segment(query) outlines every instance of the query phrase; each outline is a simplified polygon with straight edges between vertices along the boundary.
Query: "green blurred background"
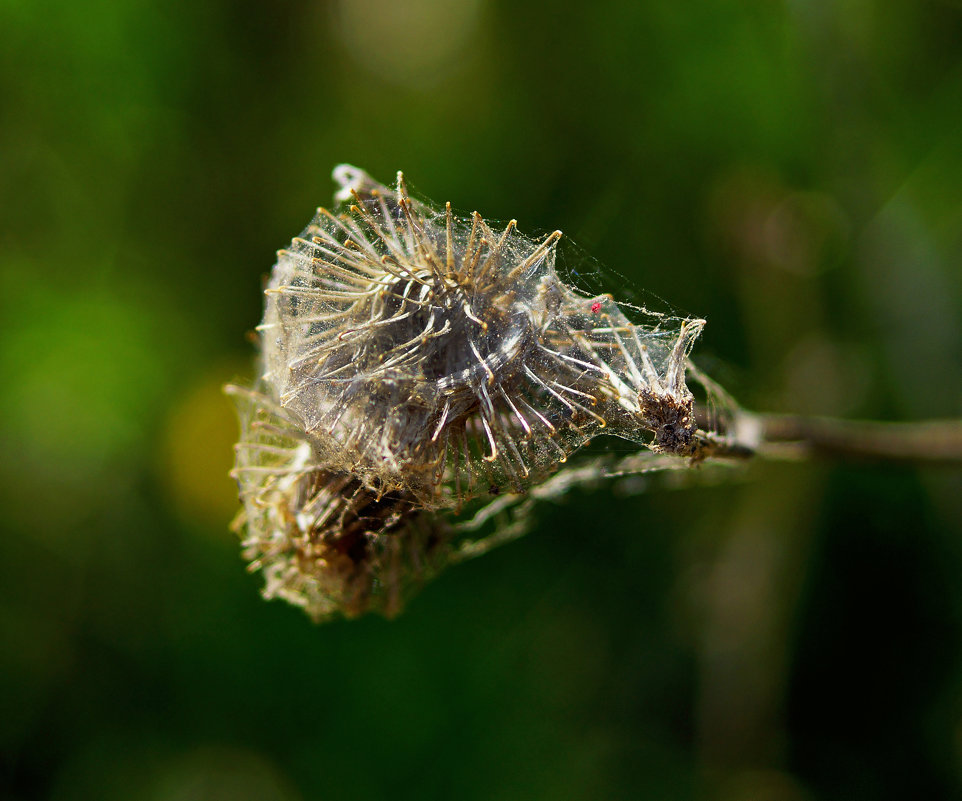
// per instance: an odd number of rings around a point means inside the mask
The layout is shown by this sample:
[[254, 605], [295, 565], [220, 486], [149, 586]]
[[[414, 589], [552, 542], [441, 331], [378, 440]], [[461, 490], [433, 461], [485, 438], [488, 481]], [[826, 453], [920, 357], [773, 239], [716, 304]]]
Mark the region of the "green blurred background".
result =
[[771, 465], [714, 486], [604, 487], [543, 510], [529, 537], [442, 575], [393, 623], [375, 617], [314, 628], [298, 610], [259, 599], [260, 577], [246, 575], [228, 524], [237, 500], [227, 474], [236, 421], [219, 385], [252, 372], [246, 333], [260, 320], [260, 285], [275, 255], [332, 194], [331, 167], [346, 160], [387, 181], [400, 167], [423, 195], [536, 231], [560, 227], [579, 244], [564, 259], [571, 274], [590, 273], [619, 298], [660, 299], [710, 321], [696, 354], [703, 366], [751, 408], [891, 419], [962, 415], [962, 2], [939, 0], [607, 0], [546, 4], [525, 0], [373, 0], [272, 3], [0, 0], [0, 309], [2, 554], [0, 561], [0, 797], [23, 800], [594, 799], [939, 799], [962, 795], [962, 476], [959, 472], [856, 465]]

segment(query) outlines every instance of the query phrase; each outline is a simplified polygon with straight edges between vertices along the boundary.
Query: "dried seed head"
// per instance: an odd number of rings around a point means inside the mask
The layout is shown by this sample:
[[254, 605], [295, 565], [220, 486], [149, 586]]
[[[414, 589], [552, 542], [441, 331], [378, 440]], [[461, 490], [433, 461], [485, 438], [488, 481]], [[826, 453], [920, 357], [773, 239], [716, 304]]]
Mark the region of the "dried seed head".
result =
[[684, 414], [666, 417], [666, 404], [690, 408], [691, 398], [684, 381], [685, 357], [703, 321], [681, 322], [653, 315], [650, 325], [632, 325], [610, 297], [587, 297], [562, 282], [554, 268], [558, 231], [537, 242], [517, 233], [514, 221], [495, 231], [475, 212], [468, 221], [410, 198], [400, 173], [394, 190], [380, 185], [360, 170], [342, 165], [334, 172], [347, 206], [337, 213], [322, 209], [289, 249], [281, 251], [269, 285], [262, 334], [265, 385], [281, 407], [300, 421], [320, 463], [333, 471], [351, 474], [373, 493], [407, 492], [427, 507], [454, 506], [499, 486], [521, 491], [552, 472], [589, 438], [603, 431], [638, 441], [654, 430], [660, 447], [685, 442], [684, 433], [664, 437], [667, 427], [686, 426]]
[[[353, 616], [373, 608], [393, 615], [409, 591], [452, 557], [455, 538], [477, 525], [449, 523], [435, 512], [504, 491], [520, 493], [543, 481], [594, 435], [608, 433], [644, 444], [661, 453], [698, 456], [691, 396], [685, 382], [687, 357], [704, 321], [677, 319], [634, 309], [646, 322], [632, 323], [609, 295], [590, 297], [563, 283], [555, 268], [557, 231], [537, 242], [518, 233], [514, 221], [495, 230], [475, 212], [466, 219], [411, 198], [400, 175], [391, 190], [355, 168], [343, 165], [334, 171], [344, 206], [334, 212], [321, 208], [305, 231], [280, 253], [269, 283], [264, 318], [260, 326], [262, 375], [254, 391], [230, 386], [240, 409], [242, 429], [234, 470], [244, 507], [236, 522], [251, 569], [265, 574], [265, 597], [282, 597], [320, 620], [337, 613]], [[503, 497], [481, 510], [475, 520], [487, 518], [513, 497]], [[523, 529], [520, 517], [506, 531]]]
[[243, 507], [233, 526], [242, 536], [242, 549], [252, 571], [261, 571], [265, 577], [264, 598], [280, 598], [303, 608], [316, 622], [338, 613], [350, 617], [375, 609], [389, 616], [399, 612], [408, 594], [437, 568], [448, 551], [449, 529], [440, 521], [421, 514], [409, 496], [375, 496], [350, 474], [328, 471], [317, 464], [309, 442], [295, 421], [263, 394], [229, 386], [241, 412], [242, 431], [233, 474], [239, 483]]

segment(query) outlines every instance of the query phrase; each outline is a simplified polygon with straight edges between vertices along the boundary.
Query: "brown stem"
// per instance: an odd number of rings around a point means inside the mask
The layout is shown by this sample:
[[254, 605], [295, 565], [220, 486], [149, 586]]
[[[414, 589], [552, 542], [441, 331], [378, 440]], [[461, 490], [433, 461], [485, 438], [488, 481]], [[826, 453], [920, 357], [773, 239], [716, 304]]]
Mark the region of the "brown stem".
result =
[[696, 406], [693, 417], [700, 428], [696, 435], [695, 458], [804, 458], [811, 457], [935, 465], [962, 465], [962, 419], [909, 422], [885, 422], [751, 412], [740, 408], [732, 401], [730, 415], [718, 421], [704, 406]]
[[787, 447], [789, 451], [801, 455], [848, 459], [919, 464], [962, 465], [962, 420], [930, 421], [906, 423], [896, 423], [782, 415], [760, 414], [753, 417], [760, 429], [760, 443], [757, 449], [759, 456], [776, 455]]

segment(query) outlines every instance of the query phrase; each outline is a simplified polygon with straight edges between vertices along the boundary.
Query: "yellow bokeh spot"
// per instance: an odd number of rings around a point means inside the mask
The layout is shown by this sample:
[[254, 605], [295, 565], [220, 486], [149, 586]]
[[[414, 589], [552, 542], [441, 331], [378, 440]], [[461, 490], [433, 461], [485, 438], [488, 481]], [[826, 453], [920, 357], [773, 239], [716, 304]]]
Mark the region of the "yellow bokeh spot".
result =
[[226, 527], [238, 508], [236, 485], [228, 475], [233, 463], [233, 444], [236, 440], [238, 428], [231, 402], [221, 391], [225, 382], [237, 376], [240, 371], [233, 365], [220, 365], [196, 384], [189, 387], [175, 403], [168, 418], [164, 439], [162, 474], [176, 512], [188, 522], [217, 533], [226, 532]]

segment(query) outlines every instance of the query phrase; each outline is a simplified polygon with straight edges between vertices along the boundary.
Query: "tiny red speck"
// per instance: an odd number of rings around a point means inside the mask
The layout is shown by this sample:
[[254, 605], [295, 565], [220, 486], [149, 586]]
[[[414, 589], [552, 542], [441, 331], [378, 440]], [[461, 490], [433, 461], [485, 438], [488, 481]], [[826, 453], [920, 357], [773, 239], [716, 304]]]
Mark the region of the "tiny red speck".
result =
[[601, 303], [599, 302], [594, 302], [591, 306], [591, 312], [595, 314], [596, 314], [600, 311], [601, 307]]

